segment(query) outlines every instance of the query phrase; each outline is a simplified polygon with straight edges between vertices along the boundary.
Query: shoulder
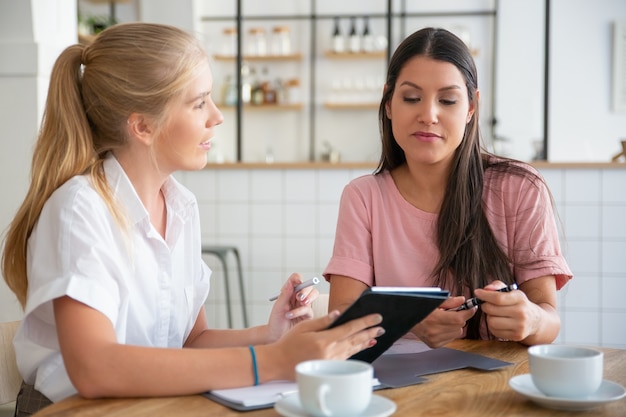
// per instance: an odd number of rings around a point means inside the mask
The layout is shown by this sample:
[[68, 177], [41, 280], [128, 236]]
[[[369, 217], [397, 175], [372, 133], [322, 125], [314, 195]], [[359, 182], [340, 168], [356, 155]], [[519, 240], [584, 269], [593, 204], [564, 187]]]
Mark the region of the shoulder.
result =
[[389, 187], [389, 182], [394, 183], [388, 170], [381, 173], [377, 174], [368, 174], [357, 177], [350, 181], [345, 188], [344, 190], [365, 195], [380, 195], [385, 189]]
[[545, 183], [543, 177], [537, 169], [527, 163], [520, 161], [492, 156], [487, 158], [485, 165], [485, 185], [500, 186], [499, 188], [507, 189], [511, 190], [513, 188], [523, 192], [529, 188], [541, 189], [545, 188]]

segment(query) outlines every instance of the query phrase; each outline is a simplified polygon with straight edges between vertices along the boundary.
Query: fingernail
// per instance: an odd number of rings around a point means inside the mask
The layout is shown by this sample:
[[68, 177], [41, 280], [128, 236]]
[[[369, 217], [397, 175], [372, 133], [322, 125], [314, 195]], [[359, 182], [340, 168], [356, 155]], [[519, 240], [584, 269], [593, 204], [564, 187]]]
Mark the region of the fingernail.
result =
[[341, 313], [337, 310], [334, 310], [329, 313], [329, 315], [330, 315], [332, 319], [336, 319], [340, 314]]
[[377, 331], [377, 337], [382, 335], [385, 334], [385, 329], [383, 328], [379, 328]]
[[377, 342], [376, 339], [371, 339], [368, 344], [369, 348], [370, 347], [374, 346]]
[[298, 299], [302, 301], [305, 297], [305, 294], [299, 294], [298, 297]]
[[382, 315], [378, 314], [377, 317], [377, 323], [381, 323], [383, 319]]
[[285, 315], [286, 318], [291, 319], [295, 316], [294, 315], [292, 312], [287, 312]]

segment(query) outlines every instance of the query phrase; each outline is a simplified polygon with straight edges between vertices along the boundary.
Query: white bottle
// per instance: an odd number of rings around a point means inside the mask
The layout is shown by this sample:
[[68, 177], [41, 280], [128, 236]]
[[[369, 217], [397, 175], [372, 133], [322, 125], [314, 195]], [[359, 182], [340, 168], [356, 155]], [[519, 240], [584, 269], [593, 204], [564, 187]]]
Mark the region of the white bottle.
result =
[[349, 52], [356, 53], [361, 52], [361, 38], [358, 33], [356, 27], [356, 17], [351, 17], [351, 27], [349, 37]]
[[365, 16], [364, 19], [364, 27], [362, 37], [362, 50], [365, 52], [370, 53], [375, 51], [375, 40], [373, 36], [370, 31], [369, 22], [369, 17]]
[[335, 17], [334, 20], [335, 20], [334, 25], [334, 29], [332, 37], [332, 49], [334, 53], [341, 53], [345, 52], [345, 37], [341, 34], [339, 17]]

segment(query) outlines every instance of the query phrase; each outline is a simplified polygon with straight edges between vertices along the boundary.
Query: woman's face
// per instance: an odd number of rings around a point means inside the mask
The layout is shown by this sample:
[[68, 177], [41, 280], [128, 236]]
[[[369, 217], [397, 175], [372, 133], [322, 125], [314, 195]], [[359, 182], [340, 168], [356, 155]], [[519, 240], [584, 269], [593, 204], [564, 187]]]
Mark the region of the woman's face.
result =
[[397, 143], [404, 151], [408, 163], [424, 165], [449, 164], [455, 151], [462, 141], [466, 125], [470, 121], [475, 107], [469, 103], [465, 80], [460, 71], [453, 64], [422, 56], [416, 56], [408, 61], [400, 71], [392, 97], [386, 106], [387, 117], [391, 120], [392, 131]]
[[168, 111], [168, 120], [155, 144], [156, 152], [160, 169], [167, 172], [172, 172], [180, 170], [196, 170], [201, 169], [207, 164], [207, 153], [211, 147], [210, 139], [214, 136], [214, 127], [223, 122], [223, 116], [211, 99], [212, 77], [208, 63], [206, 66], [180, 96], [175, 98]]

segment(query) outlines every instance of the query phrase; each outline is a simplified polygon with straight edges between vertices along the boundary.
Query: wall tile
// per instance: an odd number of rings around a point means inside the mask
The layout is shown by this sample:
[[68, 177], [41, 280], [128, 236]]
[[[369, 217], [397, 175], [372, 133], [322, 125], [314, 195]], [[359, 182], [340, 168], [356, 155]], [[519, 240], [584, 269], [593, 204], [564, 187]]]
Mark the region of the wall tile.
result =
[[250, 197], [252, 202], [266, 202], [277, 203], [282, 201], [284, 196], [284, 180], [283, 171], [275, 170], [254, 170], [250, 172]]
[[316, 235], [318, 226], [317, 211], [317, 207], [312, 204], [290, 204], [286, 204], [284, 208], [285, 220], [285, 236], [310, 236], [312, 237]]
[[596, 276], [577, 275], [560, 291], [563, 296], [562, 301], [562, 307], [566, 309], [578, 308], [593, 309], [597, 309], [601, 308], [601, 280]]
[[600, 255], [601, 241], [588, 241], [568, 240], [562, 249], [569, 266], [575, 276], [578, 274], [593, 274], [598, 275], [600, 272]]
[[284, 229], [284, 204], [260, 203], [255, 203], [251, 206], [251, 210], [250, 214], [251, 218], [250, 230], [252, 235], [251, 238], [258, 236], [282, 236]]
[[600, 212], [600, 207], [593, 205], [585, 205], [581, 206], [577, 205], [565, 206], [564, 217], [565, 215], [565, 239], [578, 238], [599, 239], [601, 231]]
[[564, 201], [564, 171], [561, 169], [543, 169], [539, 171], [544, 178], [544, 179], [553, 197], [554, 202], [557, 203]]
[[565, 185], [564, 189], [565, 193], [565, 201], [568, 203], [597, 203], [600, 199], [601, 181], [600, 170], [585, 169], [575, 170], [577, 169], [565, 170]]
[[200, 203], [205, 202], [215, 202], [217, 199], [217, 172], [208, 170], [200, 170], [198, 171], [190, 171], [185, 173], [184, 185], [192, 191]]
[[602, 269], [604, 274], [626, 274], [626, 241], [619, 241], [615, 242], [609, 241], [604, 241], [602, 244]]
[[602, 171], [602, 201], [606, 203], [626, 203], [626, 188], [625, 171], [622, 167], [618, 169], [607, 169]]
[[218, 207], [217, 227], [219, 236], [232, 235], [248, 235], [250, 230], [249, 225], [250, 206], [246, 203], [221, 203]]
[[565, 343], [573, 343], [597, 345], [601, 342], [600, 337], [600, 313], [592, 311], [577, 311], [573, 312], [567, 311], [565, 314], [565, 319], [563, 337]]
[[302, 271], [306, 269], [313, 270], [317, 269], [316, 260], [317, 262], [317, 244], [316, 239], [310, 238], [293, 237], [289, 239], [289, 243], [285, 248], [285, 267], [294, 271]]
[[318, 174], [319, 198], [319, 202], [327, 202], [338, 203], [340, 199], [343, 189], [351, 179], [348, 171], [344, 170], [320, 170]]
[[602, 234], [604, 238], [613, 238], [626, 240], [626, 204], [622, 205], [614, 205], [602, 207], [601, 221], [602, 223]]
[[[624, 299], [624, 294], [626, 294], [626, 276], [606, 276], [602, 278], [602, 290], [601, 307], [604, 309], [620, 309], [626, 312], [626, 305]], [[626, 328], [626, 323], [622, 325]], [[626, 342], [625, 338], [623, 342]]]
[[318, 232], [320, 236], [334, 236], [336, 229], [337, 222], [338, 216], [338, 204], [319, 203], [318, 208], [318, 213], [319, 223]]
[[276, 269], [284, 266], [284, 247], [285, 243], [283, 238], [279, 237], [259, 237], [251, 240], [250, 267], [253, 272], [260, 269], [276, 270]]
[[626, 349], [626, 326], [623, 324], [626, 323], [626, 311], [622, 312], [605, 312], [601, 314], [601, 319], [602, 333], [601, 344], [604, 346], [609, 346], [624, 349]]
[[317, 201], [317, 181], [315, 171], [311, 170], [295, 170], [290, 172], [285, 177], [285, 202], [307, 202], [312, 203]]
[[217, 235], [217, 213], [218, 207], [216, 203], [212, 202], [208, 203], [199, 203], [199, 211], [202, 236], [203, 241], [208, 240], [214, 240]]
[[249, 172], [245, 170], [220, 170], [217, 172], [218, 194], [218, 198], [220, 202], [245, 202], [249, 201]]
[[334, 242], [334, 237], [321, 237], [318, 241], [318, 260], [317, 262], [321, 270], [320, 274], [325, 269], [329, 262], [332, 255]]

